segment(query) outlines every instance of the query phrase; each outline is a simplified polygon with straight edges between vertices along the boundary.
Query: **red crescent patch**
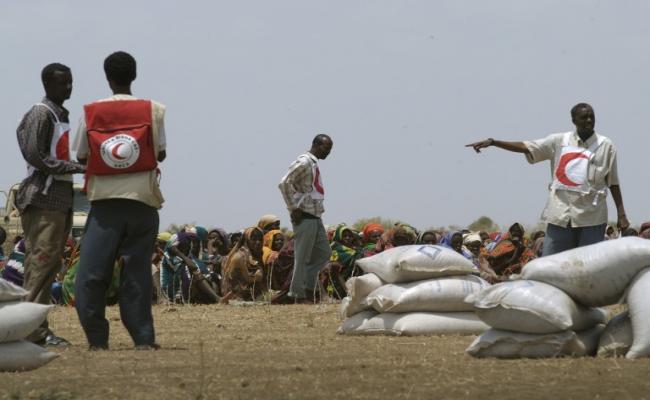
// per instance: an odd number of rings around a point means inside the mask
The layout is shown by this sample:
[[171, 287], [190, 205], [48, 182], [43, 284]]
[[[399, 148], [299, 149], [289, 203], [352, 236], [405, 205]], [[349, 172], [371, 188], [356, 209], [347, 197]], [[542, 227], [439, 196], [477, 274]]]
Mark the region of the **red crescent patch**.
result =
[[321, 186], [320, 181], [320, 171], [318, 167], [316, 167], [316, 173], [314, 179], [314, 187], [318, 193], [325, 195], [324, 194], [324, 188]]
[[61, 136], [56, 144], [56, 155], [57, 159], [70, 161], [69, 144], [69, 131], [65, 131]]
[[119, 143], [115, 145], [111, 151], [112, 156], [116, 158], [118, 160], [124, 160], [125, 158], [126, 157], [121, 157], [117, 152], [120, 146], [121, 146], [125, 143]]
[[562, 155], [557, 166], [555, 175], [558, 181], [566, 186], [570, 186], [574, 187], [579, 185], [578, 183], [574, 182], [567, 176], [566, 169], [568, 163], [576, 159], [583, 158], [587, 159], [589, 157], [583, 153], [579, 152], [574, 152]]

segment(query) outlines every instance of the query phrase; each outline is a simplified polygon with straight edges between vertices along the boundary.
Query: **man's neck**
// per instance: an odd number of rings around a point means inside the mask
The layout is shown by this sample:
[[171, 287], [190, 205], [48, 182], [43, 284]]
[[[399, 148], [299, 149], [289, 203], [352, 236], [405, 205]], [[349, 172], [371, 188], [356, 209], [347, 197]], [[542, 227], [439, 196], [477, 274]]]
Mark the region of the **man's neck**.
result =
[[130, 85], [121, 86], [115, 85], [111, 87], [111, 88], [113, 92], [113, 95], [132, 95], [131, 89]]
[[592, 132], [577, 132], [578, 135], [580, 139], [584, 142], [586, 142], [591, 136], [595, 134], [595, 131], [590, 131]]
[[65, 100], [56, 100], [51, 98], [46, 95], [46, 99], [58, 106], [62, 108], [63, 108], [63, 104]]

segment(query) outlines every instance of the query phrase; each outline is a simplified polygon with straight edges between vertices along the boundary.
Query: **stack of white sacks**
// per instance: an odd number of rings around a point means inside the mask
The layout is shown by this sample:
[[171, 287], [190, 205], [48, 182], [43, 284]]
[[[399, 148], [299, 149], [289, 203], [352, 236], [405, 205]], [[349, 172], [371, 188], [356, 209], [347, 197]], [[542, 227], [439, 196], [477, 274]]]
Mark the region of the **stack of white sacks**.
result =
[[374, 256], [358, 260], [357, 265], [367, 274], [349, 279], [346, 283], [348, 295], [342, 302], [341, 317], [344, 321], [337, 332], [341, 334], [362, 335], [426, 335], [449, 334], [478, 334], [490, 328], [478, 318], [473, 310], [473, 306], [464, 302], [466, 296], [489, 286], [487, 282], [475, 275], [478, 271], [469, 260], [452, 250], [436, 245], [411, 245], [390, 249]]
[[42, 324], [51, 308], [54, 307], [33, 303], [20, 301], [29, 293], [22, 288], [0, 278], [0, 372], [23, 371], [35, 369], [49, 362], [59, 356], [28, 341], [22, 340]]
[[[479, 336], [466, 351], [472, 356], [510, 358], [525, 357], [538, 358], [543, 357], [601, 355], [624, 355], [628, 358], [636, 358], [650, 355], [650, 267], [650, 240], [634, 237], [629, 237], [599, 243], [536, 259], [527, 264], [523, 270], [522, 279], [498, 284], [468, 296], [466, 301], [474, 306], [477, 314], [491, 329]], [[607, 315], [600, 307], [626, 302], [630, 311], [616, 316], [604, 326]]]

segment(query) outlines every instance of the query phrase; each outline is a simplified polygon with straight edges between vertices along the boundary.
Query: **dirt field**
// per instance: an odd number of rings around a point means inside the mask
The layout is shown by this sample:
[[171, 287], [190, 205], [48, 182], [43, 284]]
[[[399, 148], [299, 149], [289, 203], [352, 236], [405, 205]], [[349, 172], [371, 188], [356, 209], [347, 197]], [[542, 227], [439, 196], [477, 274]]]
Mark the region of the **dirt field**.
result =
[[74, 309], [58, 307], [51, 315], [50, 322], [56, 332], [72, 341], [74, 347], [59, 351], [60, 357], [44, 367], [32, 372], [0, 374], [0, 397], [7, 399], [318, 399], [464, 399], [637, 399], [650, 398], [650, 360], [628, 361], [624, 359], [565, 359], [504, 361], [473, 359], [463, 353], [474, 337], [343, 337], [335, 334], [337, 328], [336, 305], [299, 306], [156, 306], [154, 310], [158, 342], [164, 347], [158, 351], [135, 351], [114, 307], [109, 309], [112, 332], [109, 352], [88, 352]]

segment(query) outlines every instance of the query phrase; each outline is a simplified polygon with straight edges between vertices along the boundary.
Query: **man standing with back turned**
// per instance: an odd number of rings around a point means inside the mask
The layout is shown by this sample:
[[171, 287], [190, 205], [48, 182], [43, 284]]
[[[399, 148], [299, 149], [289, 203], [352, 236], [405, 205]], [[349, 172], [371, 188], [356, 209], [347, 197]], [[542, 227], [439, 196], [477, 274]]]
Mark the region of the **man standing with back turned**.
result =
[[607, 187], [611, 190], [613, 199], [617, 207], [618, 227], [623, 231], [630, 225], [626, 216], [617, 171], [617, 154], [615, 146], [610, 139], [594, 132], [595, 118], [593, 109], [589, 104], [580, 103], [571, 108], [571, 116], [576, 129], [570, 132], [549, 135], [545, 138], [533, 141], [511, 142], [489, 139], [467, 145], [479, 153], [481, 149], [491, 146], [497, 147], [510, 151], [524, 154], [530, 164], [550, 159], [552, 179], [549, 196], [541, 219], [548, 223], [544, 241], [542, 255], [547, 256], [577, 247], [593, 244], [604, 240], [608, 214], [606, 200]]
[[289, 170], [280, 182], [279, 187], [289, 211], [295, 237], [294, 251], [295, 259], [292, 279], [288, 295], [294, 298], [297, 303], [308, 303], [315, 293], [318, 275], [320, 271], [330, 259], [331, 251], [325, 229], [321, 219], [323, 213], [324, 191], [320, 171], [317, 163], [318, 159], [326, 159], [331, 151], [333, 143], [330, 137], [324, 134], [319, 134], [313, 139], [311, 149], [306, 153], [301, 155], [290, 165]]
[[105, 317], [105, 294], [112, 277], [114, 262], [118, 259], [122, 265], [119, 299], [121, 319], [134, 342], [136, 349], [157, 349], [151, 307], [152, 289], [151, 260], [159, 223], [158, 209], [162, 207], [163, 199], [159, 188], [157, 163], [165, 160], [164, 106], [156, 102], [138, 99], [131, 94], [131, 85], [136, 77], [136, 61], [129, 53], [115, 52], [104, 60], [104, 72], [114, 96], [86, 105], [77, 135], [77, 156], [80, 162], [87, 164], [86, 178], [87, 192], [91, 206], [81, 247], [80, 262], [75, 282], [76, 309], [91, 350], [108, 349], [109, 324]]
[[[67, 66], [53, 62], [42, 69], [41, 77], [46, 96], [26, 113], [17, 129], [17, 139], [22, 154], [28, 165], [28, 176], [22, 182], [17, 192], [16, 205], [21, 213], [21, 222], [25, 237], [26, 254], [24, 263], [25, 271], [24, 287], [29, 290], [28, 301], [51, 305], [51, 286], [62, 265], [62, 257], [65, 244], [71, 229], [72, 221], [73, 189], [72, 174], [85, 172], [84, 166], [70, 161], [68, 112], [63, 106], [64, 101], [70, 98], [72, 90], [72, 74]], [[39, 344], [52, 345], [70, 345], [66, 340], [55, 335], [49, 331], [47, 320], [27, 338]]]

